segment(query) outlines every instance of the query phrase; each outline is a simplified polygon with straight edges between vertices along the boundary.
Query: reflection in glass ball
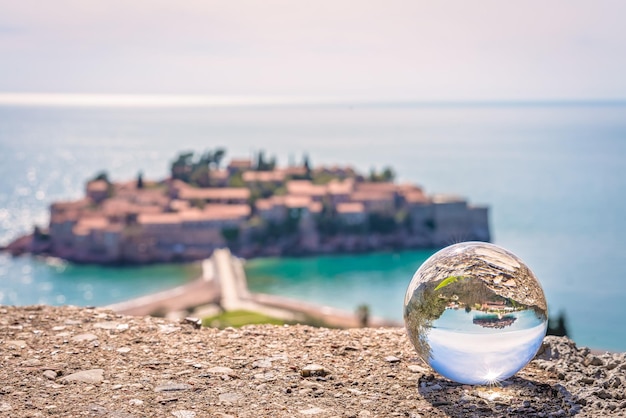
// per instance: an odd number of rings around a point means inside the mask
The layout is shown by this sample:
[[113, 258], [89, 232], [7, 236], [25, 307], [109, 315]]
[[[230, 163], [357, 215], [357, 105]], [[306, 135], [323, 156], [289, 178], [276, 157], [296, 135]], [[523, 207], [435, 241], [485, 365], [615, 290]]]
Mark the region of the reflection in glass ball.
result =
[[434, 254], [417, 270], [408, 287], [404, 303], [404, 318], [409, 338], [422, 359], [440, 374], [452, 380], [466, 384], [493, 384], [510, 377], [526, 365], [534, 356], [541, 345], [547, 329], [547, 304], [540, 284], [528, 267], [515, 255], [496, 245], [480, 242], [464, 242], [447, 247]]

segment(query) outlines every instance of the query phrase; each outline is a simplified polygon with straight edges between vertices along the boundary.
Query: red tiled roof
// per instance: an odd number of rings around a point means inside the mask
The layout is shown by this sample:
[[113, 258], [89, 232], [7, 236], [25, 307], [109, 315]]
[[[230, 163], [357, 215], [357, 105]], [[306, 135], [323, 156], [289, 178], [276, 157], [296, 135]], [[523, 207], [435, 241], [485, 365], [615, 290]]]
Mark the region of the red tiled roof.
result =
[[284, 203], [286, 207], [291, 208], [305, 208], [309, 206], [312, 201], [310, 196], [301, 196], [285, 195], [284, 198]]
[[283, 173], [287, 176], [302, 176], [306, 174], [307, 172], [306, 168], [302, 166], [292, 166], [284, 168], [275, 170]]
[[374, 201], [391, 201], [395, 199], [392, 193], [381, 191], [358, 191], [350, 194], [350, 200], [357, 202]]
[[228, 171], [226, 170], [212, 170], [209, 175], [210, 178], [218, 180], [224, 180], [228, 179], [229, 175]]
[[250, 159], [232, 159], [228, 165], [229, 168], [239, 168], [246, 169], [252, 167], [252, 163]]
[[106, 192], [108, 189], [109, 185], [106, 181], [102, 180], [95, 180], [87, 183], [87, 191], [90, 192]]
[[437, 194], [432, 196], [432, 202], [441, 204], [442, 203], [462, 203], [467, 201], [461, 197], [456, 195], [442, 194]]
[[327, 191], [326, 186], [320, 185], [314, 185], [311, 181], [307, 180], [292, 180], [286, 183], [288, 193], [292, 195], [317, 196], [324, 196]]
[[308, 207], [309, 211], [313, 213], [318, 213], [322, 211], [323, 210], [323, 206], [321, 202], [311, 202]]
[[352, 213], [361, 213], [365, 211], [364, 205], [362, 203], [358, 202], [347, 202], [345, 203], [339, 203], [336, 207], [337, 213], [343, 214]]
[[156, 214], [146, 213], [139, 214], [137, 221], [140, 225], [158, 224], [168, 224], [172, 225], [180, 222], [181, 219], [179, 213], [158, 213]]
[[255, 203], [255, 207], [259, 210], [268, 210], [273, 209], [271, 208], [275, 206], [275, 202], [271, 199], [258, 199]]
[[188, 200], [192, 200], [196, 199], [203, 200], [218, 200], [222, 199], [229, 200], [231, 199], [236, 200], [247, 200], [250, 196], [250, 190], [246, 188], [195, 188], [187, 187], [181, 189], [179, 192], [179, 199]]
[[402, 193], [405, 193], [415, 191], [423, 191], [421, 187], [417, 185], [409, 183], [404, 183], [397, 185], [397, 190]]
[[188, 210], [190, 207], [190, 205], [188, 201], [187, 201], [175, 199], [171, 201], [170, 200], [169, 206], [171, 210], [178, 211]]
[[404, 197], [407, 202], [410, 203], [425, 203], [429, 201], [428, 197], [420, 190], [412, 191], [404, 193]]
[[247, 171], [243, 173], [242, 178], [244, 182], [283, 182], [286, 176], [284, 172], [276, 171]]
[[84, 235], [88, 234], [92, 230], [103, 230], [109, 226], [109, 222], [106, 218], [101, 216], [95, 217], [85, 217], [81, 218], [78, 222], [73, 228], [73, 232], [78, 235]]
[[327, 185], [328, 193], [332, 195], [349, 194], [354, 190], [354, 179], [347, 179], [343, 181], [331, 180]]
[[212, 216], [216, 219], [226, 219], [246, 217], [250, 215], [251, 211], [249, 205], [245, 204], [210, 204], [205, 206], [203, 212], [208, 215]]
[[398, 191], [398, 185], [390, 182], [360, 182], [355, 184], [355, 189], [360, 192], [385, 192], [390, 193]]
[[211, 205], [207, 205], [203, 210], [193, 209], [181, 212], [178, 214], [182, 222], [195, 222], [210, 221], [231, 220], [235, 220], [248, 217], [250, 214], [250, 207], [247, 205], [238, 205], [216, 204]]
[[73, 210], [82, 209], [86, 207], [93, 202], [88, 199], [84, 198], [79, 200], [74, 201], [56, 202], [51, 205], [51, 210], [54, 212], [60, 212], [69, 210]]
[[172, 189], [180, 190], [181, 189], [186, 188], [190, 188], [191, 186], [179, 179], [172, 179], [169, 184]]

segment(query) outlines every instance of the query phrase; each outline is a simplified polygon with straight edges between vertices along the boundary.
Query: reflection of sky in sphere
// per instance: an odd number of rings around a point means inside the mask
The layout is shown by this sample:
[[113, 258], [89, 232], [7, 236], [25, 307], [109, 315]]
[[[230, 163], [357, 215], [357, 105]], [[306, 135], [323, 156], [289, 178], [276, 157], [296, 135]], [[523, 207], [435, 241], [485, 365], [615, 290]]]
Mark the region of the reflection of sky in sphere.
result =
[[547, 323], [543, 322], [539, 325], [529, 329], [491, 334], [480, 334], [450, 331], [434, 328], [429, 331], [427, 338], [431, 348], [430, 366], [440, 374], [457, 382], [468, 384], [485, 384], [494, 383], [512, 376], [530, 361], [540, 346], [545, 334]]

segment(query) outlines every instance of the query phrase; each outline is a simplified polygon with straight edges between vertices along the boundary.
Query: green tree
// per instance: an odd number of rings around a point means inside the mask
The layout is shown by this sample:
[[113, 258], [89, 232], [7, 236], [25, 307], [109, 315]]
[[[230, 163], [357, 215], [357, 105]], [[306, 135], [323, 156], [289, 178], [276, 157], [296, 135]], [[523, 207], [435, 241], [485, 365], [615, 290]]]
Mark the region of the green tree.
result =
[[547, 335], [562, 336], [568, 336], [568, 332], [566, 322], [566, 317], [564, 312], [560, 312], [556, 319], [550, 318], [548, 325]]
[[236, 246], [239, 238], [240, 232], [239, 228], [235, 227], [224, 227], [221, 232], [223, 237], [231, 248]]
[[197, 165], [192, 171], [189, 177], [188, 182], [191, 184], [201, 187], [210, 187], [210, 170], [208, 166], [204, 165]]
[[369, 323], [370, 310], [369, 305], [366, 304], [362, 304], [357, 307], [357, 316], [359, 320], [359, 323], [361, 327], [367, 327]]
[[375, 213], [371, 213], [368, 217], [368, 224], [370, 232], [375, 232], [383, 234], [387, 234], [392, 233], [397, 229], [397, 225], [394, 217]]
[[230, 187], [245, 187], [246, 185], [244, 181], [243, 180], [243, 176], [241, 172], [236, 172], [229, 178], [228, 185]]
[[178, 179], [183, 181], [188, 182], [192, 169], [194, 152], [182, 152], [178, 156], [171, 165], [171, 177], [174, 179]]
[[97, 173], [92, 180], [93, 181], [104, 181], [109, 184], [111, 184], [110, 179], [109, 181], [108, 173], [104, 170]]
[[394, 181], [395, 177], [395, 172], [391, 167], [387, 166], [379, 173], [376, 169], [372, 168], [370, 169], [369, 178], [368, 176], [369, 181], [376, 182], [390, 182]]
[[274, 170], [277, 164], [276, 157], [272, 156], [269, 160], [265, 158], [265, 153], [262, 149], [257, 153], [255, 171], [269, 171]]
[[440, 317], [446, 309], [446, 300], [439, 298], [437, 293], [433, 291], [432, 284], [427, 284], [419, 287], [414, 292], [405, 308], [404, 315], [408, 334], [412, 342], [416, 343], [416, 350], [420, 353], [421, 357], [426, 359], [432, 356], [431, 349], [427, 337], [432, 326], [432, 322]]
[[218, 148], [214, 151], [213, 156], [213, 162], [215, 166], [216, 169], [219, 169], [222, 161], [226, 153], [226, 150], [222, 148]]
[[394, 180], [395, 178], [395, 173], [393, 169], [390, 167], [388, 166], [384, 168], [384, 169], [381, 177], [383, 181], [389, 182]]
[[305, 177], [310, 180], [312, 177], [312, 168], [308, 154], [309, 153], [305, 153], [303, 157], [303, 167], [305, 168], [306, 172]]
[[137, 189], [142, 189], [144, 188], [143, 173], [141, 170], [138, 174], [137, 179], [136, 185]]

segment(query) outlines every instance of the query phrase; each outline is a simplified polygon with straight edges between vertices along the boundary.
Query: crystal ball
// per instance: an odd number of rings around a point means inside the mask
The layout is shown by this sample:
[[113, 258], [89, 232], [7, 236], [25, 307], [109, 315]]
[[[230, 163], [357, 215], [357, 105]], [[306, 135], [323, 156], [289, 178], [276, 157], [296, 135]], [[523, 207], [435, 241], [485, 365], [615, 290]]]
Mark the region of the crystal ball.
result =
[[421, 358], [442, 376], [462, 384], [494, 384], [513, 375], [525, 366], [536, 354], [546, 333], [548, 316], [546, 299], [538, 281], [529, 268], [514, 254], [496, 245], [480, 242], [463, 242], [444, 248], [433, 255], [419, 267], [408, 286], [404, 302], [404, 319], [409, 338]]

